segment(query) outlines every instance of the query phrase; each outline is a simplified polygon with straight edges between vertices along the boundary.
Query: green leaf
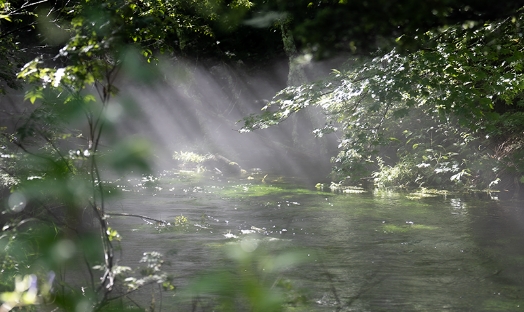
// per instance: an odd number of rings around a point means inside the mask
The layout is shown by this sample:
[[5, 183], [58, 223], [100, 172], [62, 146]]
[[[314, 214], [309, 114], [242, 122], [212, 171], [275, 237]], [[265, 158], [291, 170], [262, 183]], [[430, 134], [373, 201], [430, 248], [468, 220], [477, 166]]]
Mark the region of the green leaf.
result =
[[86, 95], [84, 97], [84, 102], [87, 103], [92, 102], [96, 102], [96, 97], [95, 99], [94, 95], [90, 94]]
[[30, 104], [34, 104], [37, 99], [43, 99], [44, 97], [43, 93], [41, 88], [33, 88], [26, 92], [24, 99], [24, 100], [28, 100], [32, 103]]

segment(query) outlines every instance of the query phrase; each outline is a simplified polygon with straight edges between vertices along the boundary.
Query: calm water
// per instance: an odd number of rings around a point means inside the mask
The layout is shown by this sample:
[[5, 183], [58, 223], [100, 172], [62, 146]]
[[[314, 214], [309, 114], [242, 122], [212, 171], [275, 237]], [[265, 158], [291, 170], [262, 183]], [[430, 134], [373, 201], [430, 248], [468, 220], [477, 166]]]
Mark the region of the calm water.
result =
[[[524, 311], [524, 206], [522, 202], [492, 200], [488, 195], [463, 198], [452, 196], [425, 197], [381, 191], [359, 194], [335, 194], [305, 189], [268, 177], [256, 176], [252, 179], [232, 180], [213, 178], [198, 179], [187, 176], [168, 174], [160, 177], [156, 184], [145, 186], [147, 182], [131, 180], [125, 183], [124, 199], [114, 204], [112, 210], [140, 214], [173, 222], [176, 216], [184, 215], [189, 221], [187, 227], [167, 230], [148, 225], [139, 218], [112, 218], [111, 223], [123, 237], [120, 264], [136, 266], [144, 251], [160, 251], [171, 265], [164, 269], [175, 276], [175, 282], [181, 291], [196, 275], [227, 264], [231, 261], [223, 252], [223, 246], [239, 241], [254, 231], [260, 248], [279, 246], [280, 250], [302, 249], [308, 254], [307, 262], [285, 272], [285, 277], [291, 280], [296, 290], [306, 294], [310, 304], [302, 310], [314, 311]], [[188, 311], [181, 298], [163, 297], [163, 311]], [[200, 310], [213, 311], [201, 305]]]

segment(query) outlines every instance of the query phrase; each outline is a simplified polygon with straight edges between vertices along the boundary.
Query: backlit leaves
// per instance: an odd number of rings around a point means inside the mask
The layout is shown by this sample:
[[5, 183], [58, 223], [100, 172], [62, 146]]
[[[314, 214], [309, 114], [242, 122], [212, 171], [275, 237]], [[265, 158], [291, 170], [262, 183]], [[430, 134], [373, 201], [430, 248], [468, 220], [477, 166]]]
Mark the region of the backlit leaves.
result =
[[320, 107], [326, 112], [327, 124], [337, 124], [343, 131], [340, 146], [341, 152], [334, 160], [350, 171], [356, 169], [356, 163], [369, 163], [378, 147], [393, 144], [385, 134], [395, 130], [405, 118], [420, 112], [445, 124], [453, 117], [473, 132], [494, 130], [500, 116], [496, 108], [505, 105], [518, 105], [524, 86], [524, 77], [522, 71], [524, 67], [524, 48], [520, 26], [524, 21], [524, 14], [520, 14], [514, 17], [479, 25], [469, 23], [445, 27], [422, 34], [416, 38], [419, 49], [409, 53], [392, 50], [372, 58], [353, 59], [345, 71], [335, 71], [330, 79], [298, 87], [289, 87], [280, 92], [266, 107], [267, 111], [258, 117], [251, 116], [245, 120], [243, 131], [266, 127], [280, 122], [293, 113], [312, 105]]

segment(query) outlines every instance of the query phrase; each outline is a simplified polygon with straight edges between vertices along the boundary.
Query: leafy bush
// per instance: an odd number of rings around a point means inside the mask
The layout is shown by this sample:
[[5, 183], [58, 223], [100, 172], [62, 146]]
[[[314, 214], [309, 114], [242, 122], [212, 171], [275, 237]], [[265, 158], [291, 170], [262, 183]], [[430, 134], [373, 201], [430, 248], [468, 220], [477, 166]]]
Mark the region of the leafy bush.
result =
[[339, 179], [350, 179], [356, 182], [374, 172], [379, 182], [384, 185], [414, 186], [429, 185], [446, 187], [451, 184], [470, 187], [485, 186], [498, 178], [513, 181], [503, 171], [520, 177], [524, 172], [520, 144], [508, 134], [522, 133], [524, 126], [522, 115], [522, 96], [524, 89], [522, 70], [523, 64], [522, 52], [515, 26], [524, 21], [524, 14], [520, 12], [512, 18], [491, 21], [482, 25], [452, 25], [426, 32], [416, 37], [417, 45], [424, 48], [412, 51], [379, 51], [374, 58], [358, 57], [348, 60], [346, 70], [335, 70], [329, 79], [299, 86], [291, 86], [281, 91], [265, 106], [262, 114], [249, 116], [244, 119], [244, 131], [266, 128], [279, 123], [301, 110], [314, 106], [322, 108], [327, 116], [325, 126], [315, 131], [316, 136], [336, 131], [340, 135], [339, 154], [332, 159]]
[[[27, 63], [17, 76], [25, 80], [28, 89], [25, 98], [35, 106], [19, 122], [15, 132], [2, 134], [2, 182], [12, 190], [3, 212], [3, 232], [0, 240], [3, 247], [1, 254], [2, 266], [7, 270], [2, 278], [4, 309], [40, 304], [69, 311], [81, 309], [103, 310], [135, 289], [128, 280], [131, 269], [117, 265], [115, 246], [121, 238], [116, 229], [111, 227], [108, 218], [108, 199], [117, 194], [107, 181], [110, 174], [124, 175], [132, 170], [141, 173], [149, 173], [149, 145], [144, 141], [136, 138], [112, 141], [111, 130], [118, 118], [112, 111], [115, 107], [124, 111], [126, 106], [114, 82], [120, 69], [147, 64], [142, 58], [130, 58], [140, 48], [139, 43], [132, 48], [120, 40], [127, 34], [124, 27], [115, 27], [116, 32], [108, 32], [106, 27], [125, 24], [132, 11], [124, 12], [120, 7], [105, 3], [90, 2], [89, 7], [75, 4], [69, 12], [76, 14], [70, 20], [69, 40], [52, 60], [45, 54]], [[159, 255], [151, 254], [157, 263], [152, 270], [144, 271], [143, 278], [135, 279], [133, 285], [137, 286], [160, 282], [171, 291], [170, 279], [159, 270], [161, 262]], [[83, 273], [89, 277], [83, 281], [69, 276]], [[77, 130], [82, 124], [88, 129], [83, 133]], [[101, 10], [92, 16], [93, 6]], [[7, 291], [10, 285], [15, 287], [15, 291]], [[109, 148], [101, 146], [102, 138]], [[55, 65], [59, 59], [61, 67]], [[132, 59], [133, 65], [126, 64]]]

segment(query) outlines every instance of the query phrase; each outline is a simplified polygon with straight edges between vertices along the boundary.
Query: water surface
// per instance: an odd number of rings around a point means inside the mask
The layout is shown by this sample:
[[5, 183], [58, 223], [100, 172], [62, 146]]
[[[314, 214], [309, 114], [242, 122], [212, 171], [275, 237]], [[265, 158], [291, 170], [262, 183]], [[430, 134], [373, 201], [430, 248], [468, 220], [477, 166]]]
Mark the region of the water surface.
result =
[[[111, 223], [123, 237], [121, 264], [136, 266], [144, 251], [160, 251], [171, 265], [165, 269], [175, 276], [175, 282], [181, 290], [196, 276], [211, 269], [227, 265], [231, 260], [221, 252], [223, 246], [240, 240], [251, 232], [256, 232], [256, 239], [266, 245], [279, 244], [286, 249], [307, 250], [309, 261], [286, 272], [285, 277], [293, 282], [294, 288], [307, 296], [309, 304], [301, 310], [321, 311], [524, 311], [524, 216], [522, 202], [493, 200], [488, 195], [423, 197], [418, 195], [379, 191], [356, 194], [334, 194], [296, 186], [293, 182], [276, 178], [256, 176], [252, 179], [228, 179], [221, 177], [196, 178], [189, 175], [164, 173], [155, 184], [132, 180], [127, 181], [123, 200], [113, 205], [113, 210], [141, 214], [173, 222], [181, 214], [189, 220], [188, 226], [181, 230], [162, 230], [137, 218], [112, 218]], [[187, 309], [179, 298], [164, 298], [166, 312], [177, 306], [181, 312]]]

